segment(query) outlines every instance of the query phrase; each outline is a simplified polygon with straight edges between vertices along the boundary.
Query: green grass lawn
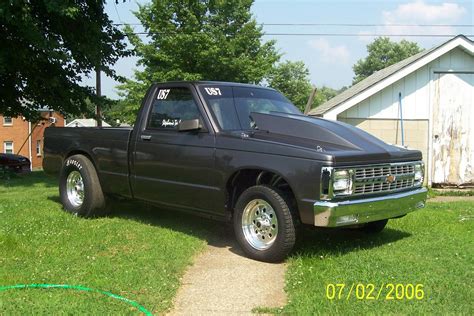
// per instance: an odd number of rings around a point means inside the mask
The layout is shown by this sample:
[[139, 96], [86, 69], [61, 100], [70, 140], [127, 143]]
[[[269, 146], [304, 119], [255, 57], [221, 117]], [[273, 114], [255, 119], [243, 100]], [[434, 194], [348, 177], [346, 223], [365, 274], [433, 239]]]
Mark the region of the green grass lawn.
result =
[[[185, 268], [192, 262], [192, 258], [204, 248], [207, 240], [216, 238], [216, 234], [227, 233], [228, 228], [221, 224], [175, 212], [149, 209], [137, 204], [121, 203], [115, 207], [113, 217], [89, 220], [75, 217], [63, 212], [59, 203], [56, 179], [47, 178], [41, 171], [27, 175], [0, 180], [0, 288], [7, 285], [44, 283], [77, 285], [114, 293], [134, 301], [154, 313], [163, 313], [169, 309]], [[443, 314], [450, 313], [473, 314], [474, 234], [474, 203], [430, 203], [427, 208], [397, 220], [390, 221], [386, 230], [379, 235], [369, 236], [351, 230], [304, 230], [288, 263], [286, 291], [289, 297], [288, 305], [280, 310], [259, 310], [292, 314], [381, 314], [386, 313], [409, 314], [430, 313]], [[0, 292], [0, 314], [79, 314], [137, 314], [137, 309], [127, 303], [101, 294], [63, 289], [14, 289]], [[387, 284], [423, 284], [424, 299], [384, 300], [389, 291], [384, 288], [378, 300], [366, 300], [371, 283], [376, 291]], [[345, 284], [341, 298], [327, 299], [327, 284]], [[352, 283], [365, 285], [364, 299], [356, 299], [355, 292], [346, 300]]]
[[[184, 270], [192, 261], [193, 257], [205, 247], [207, 237], [216, 227], [215, 223], [169, 211], [145, 210], [143, 206], [123, 203], [115, 211], [113, 217], [89, 220], [72, 216], [63, 211], [60, 205], [56, 180], [47, 177], [41, 172], [35, 172], [29, 175], [0, 180], [0, 286], [41, 283], [78, 285], [111, 292], [137, 302], [153, 313], [165, 312], [170, 307]], [[95, 314], [120, 314], [137, 313], [137, 309], [121, 301], [101, 294], [63, 289], [15, 289], [0, 292], [0, 314], [60, 313], [66, 314], [90, 313]]]
[[[406, 314], [473, 314], [474, 310], [473, 298], [474, 262], [474, 203], [464, 202], [454, 203], [431, 203], [423, 210], [410, 214], [403, 218], [390, 221], [388, 227], [379, 235], [369, 236], [353, 231], [305, 231], [294, 253], [288, 261], [286, 290], [289, 297], [288, 305], [281, 310], [275, 310], [283, 313], [304, 315], [313, 314], [383, 314], [387, 313]], [[399, 299], [390, 300], [385, 300], [390, 288], [385, 288], [389, 284], [423, 284], [424, 297], [420, 300], [405, 298], [399, 286]], [[326, 288], [328, 284], [346, 284], [339, 299], [338, 286], [336, 296], [333, 300], [327, 298]], [[353, 283], [362, 284], [359, 288], [359, 300], [355, 295], [355, 288], [347, 301], [348, 294]], [[378, 300], [368, 300], [366, 296], [375, 297], [383, 283], [384, 287]], [[369, 283], [374, 285], [374, 292], [369, 295], [371, 287]], [[334, 295], [329, 287], [329, 296]]]
[[435, 189], [429, 188], [428, 192], [428, 196], [429, 198], [433, 198], [439, 196], [474, 196], [474, 190], [470, 189], [461, 189], [457, 190], [449, 189]]

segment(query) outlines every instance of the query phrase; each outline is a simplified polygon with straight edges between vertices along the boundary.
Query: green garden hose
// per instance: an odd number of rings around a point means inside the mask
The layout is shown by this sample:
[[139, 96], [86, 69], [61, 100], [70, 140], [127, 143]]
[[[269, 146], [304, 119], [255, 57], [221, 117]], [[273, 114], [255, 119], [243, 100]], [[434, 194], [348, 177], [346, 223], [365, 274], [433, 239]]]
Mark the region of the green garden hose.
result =
[[41, 288], [53, 288], [70, 289], [82, 291], [98, 293], [123, 301], [136, 308], [141, 312], [148, 316], [152, 316], [152, 313], [142, 306], [136, 302], [118, 295], [105, 291], [79, 286], [60, 284], [18, 284], [16, 285], [4, 286], [0, 286], [0, 292], [13, 289], [18, 289]]

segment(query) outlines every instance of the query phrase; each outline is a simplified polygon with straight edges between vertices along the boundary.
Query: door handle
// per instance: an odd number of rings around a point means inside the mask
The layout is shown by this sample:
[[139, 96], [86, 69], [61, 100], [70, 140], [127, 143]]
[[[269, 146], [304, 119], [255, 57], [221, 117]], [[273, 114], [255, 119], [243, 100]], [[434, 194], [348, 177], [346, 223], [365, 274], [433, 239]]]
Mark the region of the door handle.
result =
[[152, 136], [150, 135], [142, 135], [139, 137], [143, 140], [147, 140], [147, 141], [151, 140]]

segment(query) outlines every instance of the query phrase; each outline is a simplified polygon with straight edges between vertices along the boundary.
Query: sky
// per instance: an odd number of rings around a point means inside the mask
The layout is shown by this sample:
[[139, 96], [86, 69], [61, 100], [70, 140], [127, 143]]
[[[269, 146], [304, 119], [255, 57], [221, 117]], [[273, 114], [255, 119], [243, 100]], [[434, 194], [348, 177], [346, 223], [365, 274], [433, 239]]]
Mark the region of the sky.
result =
[[[404, 39], [417, 42], [422, 48], [429, 48], [447, 41], [451, 37], [414, 37], [406, 35], [454, 35], [461, 34], [474, 35], [474, 0], [453, 1], [449, 0], [439, 1], [415, 0], [364, 1], [356, 0], [335, 1], [301, 0], [256, 0], [251, 10], [258, 23], [264, 24], [265, 40], [275, 39], [277, 48], [282, 55], [281, 60], [303, 61], [309, 69], [311, 82], [318, 87], [323, 85], [337, 89], [351, 84], [354, 75], [352, 65], [367, 55], [366, 47], [374, 38], [372, 34], [392, 35], [392, 40], [398, 41]], [[115, 0], [107, 0], [106, 11], [113, 23], [140, 23], [132, 13], [138, 9], [138, 3], [146, 3], [146, 0], [119, 0], [119, 4], [115, 4]], [[117, 73], [127, 78], [133, 78], [137, 57], [130, 57], [119, 60], [114, 67]], [[114, 99], [118, 98], [115, 80], [102, 76], [102, 94]], [[85, 78], [85, 84], [93, 86], [96, 78]], [[269, 24], [334, 24], [330, 25], [267, 25]], [[311, 35], [271, 35], [276, 33], [309, 34]], [[353, 36], [330, 36], [321, 34], [353, 34]], [[142, 26], [134, 26], [136, 31], [143, 31]]]

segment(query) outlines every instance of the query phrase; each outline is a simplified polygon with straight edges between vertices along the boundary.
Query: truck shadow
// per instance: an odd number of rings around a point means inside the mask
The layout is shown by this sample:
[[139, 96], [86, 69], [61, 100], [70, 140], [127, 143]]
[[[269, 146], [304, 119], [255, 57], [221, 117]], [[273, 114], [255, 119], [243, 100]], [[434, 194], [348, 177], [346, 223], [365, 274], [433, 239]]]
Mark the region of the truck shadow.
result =
[[233, 241], [233, 229], [230, 223], [217, 221], [205, 218], [178, 210], [158, 207], [138, 202], [130, 201], [122, 201], [120, 202], [115, 202], [113, 206], [113, 212], [108, 216], [112, 217], [131, 220], [145, 224], [170, 229], [176, 231], [202, 239], [206, 240], [210, 246], [219, 247], [234, 247], [228, 243]]
[[324, 229], [308, 228], [303, 228], [299, 235], [294, 249], [292, 255], [301, 256], [299, 255], [312, 256], [332, 255], [337, 256], [352, 252], [374, 248], [387, 244], [393, 243], [411, 236], [411, 234], [407, 232], [388, 227], [378, 234], [368, 234], [355, 229], [343, 228]]
[[[219, 222], [174, 210], [159, 208], [134, 202], [120, 202], [114, 208], [113, 217], [132, 220], [149, 225], [161, 227], [177, 231], [206, 240], [209, 246], [213, 247], [226, 248], [234, 254], [245, 256], [234, 237], [232, 223]], [[352, 229], [319, 229], [302, 227], [294, 249], [290, 256], [297, 256], [301, 255], [310, 256], [332, 255], [336, 256], [351, 252], [369, 249], [392, 243], [411, 236], [408, 232], [387, 228], [379, 234], [371, 235]]]

